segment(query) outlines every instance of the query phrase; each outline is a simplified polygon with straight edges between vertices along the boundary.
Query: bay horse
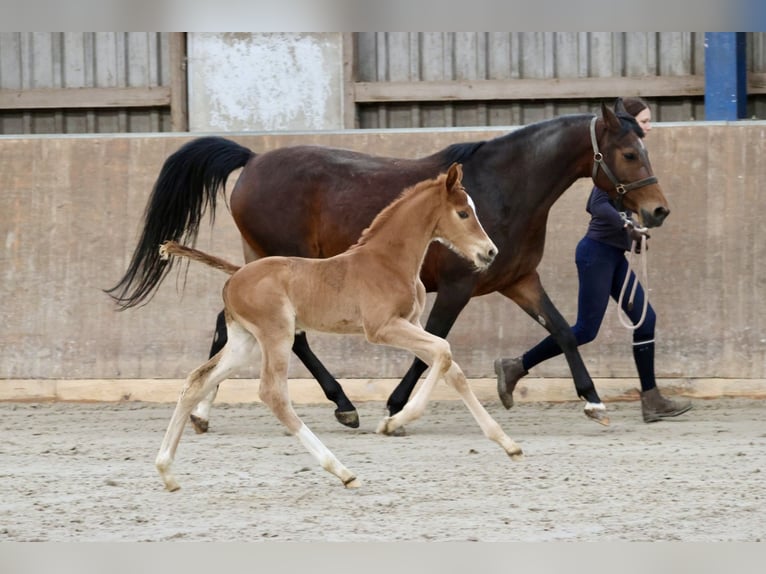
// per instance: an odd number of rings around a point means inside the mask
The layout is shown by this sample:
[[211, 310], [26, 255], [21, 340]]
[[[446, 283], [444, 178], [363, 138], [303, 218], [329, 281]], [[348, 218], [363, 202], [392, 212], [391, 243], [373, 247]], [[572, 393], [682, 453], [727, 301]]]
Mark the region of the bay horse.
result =
[[462, 173], [459, 164], [453, 164], [444, 175], [419, 183], [405, 191], [375, 218], [356, 243], [343, 253], [324, 259], [273, 256], [253, 261], [240, 268], [217, 258], [171, 241], [161, 245], [160, 256], [179, 255], [202, 261], [232, 274], [222, 289], [228, 341], [217, 354], [192, 372], [185, 382], [156, 459], [156, 466], [168, 491], [180, 488], [171, 468], [184, 426], [196, 404], [228, 376], [251, 363], [256, 342], [261, 348], [260, 398], [327, 471], [338, 477], [347, 488], [359, 487], [359, 481], [297, 416], [288, 397], [288, 365], [295, 332], [309, 330], [345, 334], [363, 334], [369, 342], [408, 350], [432, 366], [424, 382], [404, 409], [382, 420], [376, 432], [387, 434], [422, 415], [434, 384], [443, 377], [459, 393], [487, 437], [497, 442], [513, 460], [523, 457], [521, 448], [503, 432], [472, 392], [460, 367], [452, 360], [449, 342], [424, 330], [419, 319], [425, 305], [426, 290], [418, 274], [431, 241], [441, 241], [477, 270], [487, 269], [498, 252], [476, 217], [472, 201], [461, 184]]
[[[543, 255], [548, 215], [553, 204], [576, 180], [587, 177], [635, 213], [644, 227], [660, 226], [670, 211], [641, 140], [642, 130], [618, 98], [613, 109], [601, 103], [601, 114], [573, 114], [535, 123], [487, 141], [454, 144], [420, 159], [391, 158], [320, 146], [290, 146], [261, 154], [221, 137], [203, 137], [188, 142], [166, 159], [147, 203], [142, 233], [125, 274], [108, 292], [122, 310], [147, 302], [172, 266], [157, 255], [157, 247], [165, 238], [188, 243], [195, 239], [206, 208], [214, 218], [217, 196], [232, 171], [243, 167], [230, 198], [231, 214], [242, 236], [246, 261], [271, 254], [321, 258], [339, 254], [356, 241], [365, 226], [394, 198], [395, 191], [442, 172], [453, 162], [460, 162], [479, 215], [500, 252], [492, 266], [478, 275], [466, 262], [438, 243], [430, 247], [420, 274], [426, 288], [437, 293], [425, 326], [427, 331], [445, 338], [470, 298], [498, 291], [515, 302], [557, 340], [569, 365], [577, 395], [586, 401], [585, 414], [600, 423], [609, 424], [606, 411], [581, 357], [568, 323], [550, 300], [541, 283], [537, 268]], [[305, 334], [298, 334], [292, 349], [320, 384], [327, 398], [336, 404], [335, 418], [352, 428], [358, 425], [357, 411], [337, 381], [311, 351]], [[402, 409], [426, 367], [417, 357], [389, 398], [386, 406], [392, 415]], [[214, 392], [194, 412], [195, 425], [200, 433], [206, 431]], [[211, 356], [226, 342], [225, 321], [220, 313]]]

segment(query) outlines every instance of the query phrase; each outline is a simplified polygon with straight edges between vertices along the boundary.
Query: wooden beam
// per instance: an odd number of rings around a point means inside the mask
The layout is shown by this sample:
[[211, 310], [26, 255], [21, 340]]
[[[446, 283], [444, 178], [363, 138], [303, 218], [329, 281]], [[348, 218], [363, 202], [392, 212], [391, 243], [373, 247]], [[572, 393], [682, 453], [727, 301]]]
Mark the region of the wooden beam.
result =
[[355, 87], [356, 75], [354, 40], [355, 34], [344, 32], [342, 36], [343, 79], [342, 108], [342, 120], [344, 129], [354, 129], [358, 128], [358, 118], [356, 112]]
[[187, 78], [187, 58], [186, 33], [169, 33], [170, 61], [170, 100], [171, 130], [175, 132], [183, 132], [188, 131], [188, 101]]
[[58, 109], [73, 108], [82, 109], [150, 107], [166, 107], [171, 105], [171, 91], [169, 87], [155, 87], [123, 88], [119, 87], [109, 88], [43, 88], [19, 90], [15, 89], [0, 89], [0, 109]]
[[748, 95], [762, 94], [766, 94], [766, 73], [749, 73], [747, 81], [747, 89]]
[[622, 95], [635, 95], [647, 97], [662, 97], [704, 95], [704, 76], [690, 76], [656, 76], [640, 78], [623, 78], [522, 79], [510, 80], [441, 81], [407, 82], [359, 82], [354, 85], [356, 102], [403, 102], [426, 101], [517, 100], [587, 99]]
[[[353, 83], [356, 103], [413, 102], [436, 101], [538, 100], [612, 98], [621, 95], [635, 95], [645, 97], [676, 97], [703, 96], [705, 92], [705, 78], [701, 75], [682, 76], [655, 76], [631, 78], [622, 77], [602, 78], [484, 80], [468, 81], [365, 82]], [[766, 73], [749, 73], [748, 78], [748, 95], [766, 94]]]

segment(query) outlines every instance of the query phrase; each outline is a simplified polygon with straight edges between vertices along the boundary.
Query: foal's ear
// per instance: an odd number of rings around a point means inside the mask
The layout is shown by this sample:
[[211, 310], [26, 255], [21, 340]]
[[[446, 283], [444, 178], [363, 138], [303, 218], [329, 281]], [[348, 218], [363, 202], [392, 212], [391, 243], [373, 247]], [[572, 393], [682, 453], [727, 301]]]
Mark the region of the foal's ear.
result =
[[621, 124], [619, 119], [616, 115], [614, 111], [604, 103], [602, 102], [601, 106], [602, 110], [602, 117], [608, 130], [614, 132], [618, 132], [621, 128]]
[[449, 167], [447, 174], [446, 182], [446, 186], [448, 190], [452, 190], [456, 184], [460, 184], [462, 177], [462, 165], [456, 162]]

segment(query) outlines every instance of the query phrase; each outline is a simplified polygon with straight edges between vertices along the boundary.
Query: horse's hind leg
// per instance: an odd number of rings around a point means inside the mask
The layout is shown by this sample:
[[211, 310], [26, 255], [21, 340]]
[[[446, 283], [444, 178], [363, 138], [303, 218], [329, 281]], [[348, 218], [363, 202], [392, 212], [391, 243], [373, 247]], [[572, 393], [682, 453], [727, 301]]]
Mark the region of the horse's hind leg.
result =
[[175, 491], [180, 487], [171, 470], [175, 455], [185, 424], [197, 403], [227, 377], [247, 363], [251, 356], [256, 340], [242, 328], [233, 324], [230, 340], [222, 351], [192, 372], [187, 379], [181, 392], [155, 461], [156, 466], [168, 491]]
[[277, 329], [269, 329], [267, 335], [264, 331], [258, 334], [262, 354], [259, 397], [272, 411], [275, 415], [317, 460], [323, 468], [340, 479], [347, 488], [355, 488], [361, 486], [356, 476], [343, 465], [335, 456], [305, 424], [296, 413], [289, 398], [287, 380], [290, 345], [286, 332], [284, 339], [278, 340]]
[[292, 350], [318, 382], [328, 400], [336, 404], [335, 417], [341, 424], [353, 428], [359, 428], [359, 417], [356, 408], [346, 395], [339, 383], [329, 372], [315, 355], [309, 347], [305, 333], [301, 332], [295, 334]]
[[[198, 404], [190, 416], [190, 419], [195, 430], [198, 434], [207, 432], [209, 427], [209, 421], [210, 411], [218, 390], [218, 385], [215, 386]], [[210, 360], [223, 349], [227, 342], [228, 338], [225, 317], [225, 312], [221, 311], [217, 318], [216, 329], [209, 354]]]
[[520, 460], [523, 456], [522, 449], [508, 436], [480, 403], [468, 384], [464, 374], [457, 363], [453, 361], [445, 376], [446, 382], [455, 388], [481, 428], [485, 436], [500, 445], [513, 460]]

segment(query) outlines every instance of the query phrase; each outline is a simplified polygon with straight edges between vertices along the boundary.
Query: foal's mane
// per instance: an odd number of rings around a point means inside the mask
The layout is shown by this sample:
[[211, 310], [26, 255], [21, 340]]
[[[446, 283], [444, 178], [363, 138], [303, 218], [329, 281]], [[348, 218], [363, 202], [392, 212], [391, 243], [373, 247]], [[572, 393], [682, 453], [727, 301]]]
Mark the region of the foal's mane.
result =
[[391, 217], [394, 211], [398, 209], [400, 205], [416, 194], [423, 192], [426, 188], [430, 188], [439, 185], [443, 185], [446, 178], [446, 174], [440, 174], [438, 177], [422, 181], [410, 187], [403, 190], [398, 197], [394, 200], [377, 215], [366, 229], [364, 229], [358, 241], [348, 249], [352, 249], [366, 244]]

